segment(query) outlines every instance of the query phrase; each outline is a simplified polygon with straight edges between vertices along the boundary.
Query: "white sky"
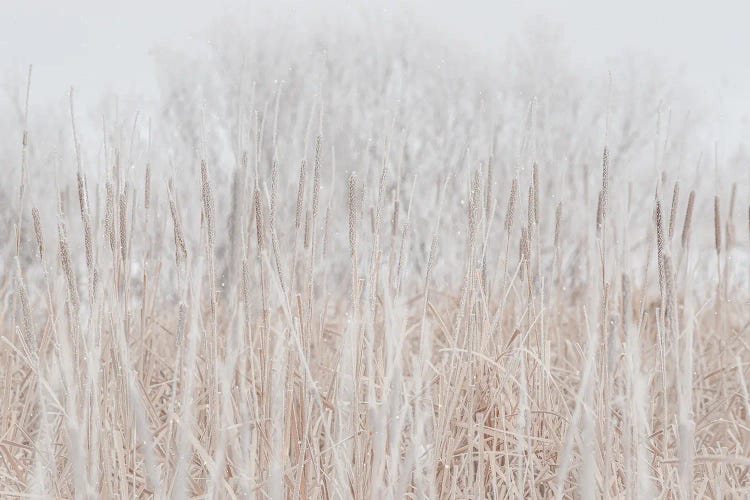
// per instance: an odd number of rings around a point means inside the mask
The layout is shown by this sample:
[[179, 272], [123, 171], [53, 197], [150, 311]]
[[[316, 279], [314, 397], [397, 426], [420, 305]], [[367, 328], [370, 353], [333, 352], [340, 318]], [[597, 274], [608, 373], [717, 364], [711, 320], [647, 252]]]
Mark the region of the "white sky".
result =
[[[750, 6], [738, 1], [695, 2], [688, 0], [610, 2], [590, 0], [550, 1], [404, 0], [381, 3], [387, 8], [409, 7], [417, 20], [452, 38], [465, 40], [480, 50], [490, 52], [531, 23], [541, 21], [560, 29], [573, 61], [583, 71], [607, 74], [607, 59], [627, 52], [648, 53], [684, 67], [686, 82], [692, 91], [700, 93], [719, 112], [716, 133], [739, 140], [750, 131]], [[94, 102], [103, 91], [134, 92], [156, 98], [156, 85], [150, 49], [159, 44], [177, 46], [185, 44], [213, 18], [230, 12], [246, 16], [285, 15], [305, 19], [314, 11], [339, 14], [341, 10], [356, 9], [361, 2], [329, 0], [318, 1], [222, 0], [132, 0], [125, 2], [106, 0], [0, 0], [0, 70], [9, 75], [23, 75], [29, 63], [34, 65], [32, 105], [36, 106], [63, 98], [71, 85], [75, 87], [80, 102]], [[0, 83], [7, 84], [7, 76]]]

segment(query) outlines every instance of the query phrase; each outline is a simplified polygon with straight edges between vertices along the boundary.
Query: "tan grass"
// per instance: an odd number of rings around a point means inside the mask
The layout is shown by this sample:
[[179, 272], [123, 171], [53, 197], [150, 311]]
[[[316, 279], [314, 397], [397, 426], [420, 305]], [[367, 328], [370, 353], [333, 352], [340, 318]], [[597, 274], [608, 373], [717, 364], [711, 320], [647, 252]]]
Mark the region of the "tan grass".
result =
[[[421, 130], [418, 142], [392, 124], [363, 139], [340, 116], [357, 117], [358, 101], [351, 109], [321, 95], [303, 106], [287, 106], [279, 85], [236, 121], [254, 123], [253, 131], [238, 131], [234, 165], [216, 161], [211, 129], [201, 131], [201, 150], [184, 153], [192, 162], [169, 168], [170, 156], [125, 154], [121, 138], [87, 171], [83, 154], [97, 142], [79, 144], [71, 97], [72, 151], [48, 201], [42, 198], [40, 182], [25, 169], [44, 162], [31, 154], [37, 146], [24, 124], [17, 203], [8, 206], [17, 235], [4, 251], [14, 265], [0, 277], [4, 300], [0, 313], [0, 497], [119, 498], [453, 498], [744, 497], [750, 493], [750, 406], [746, 381], [750, 367], [750, 293], [736, 257], [750, 254], [750, 240], [732, 228], [743, 215], [733, 209], [748, 193], [742, 179], [732, 179], [728, 219], [722, 220], [719, 194], [728, 182], [690, 190], [678, 243], [680, 187], [690, 180], [666, 170], [655, 176], [627, 176], [627, 150], [584, 144], [571, 155], [601, 166], [601, 181], [586, 166], [546, 152], [534, 113], [508, 137], [476, 124], [485, 114], [451, 108], [457, 123]], [[56, 227], [58, 253], [47, 250]], [[608, 116], [608, 137], [619, 132]], [[80, 216], [66, 209], [77, 202]]]

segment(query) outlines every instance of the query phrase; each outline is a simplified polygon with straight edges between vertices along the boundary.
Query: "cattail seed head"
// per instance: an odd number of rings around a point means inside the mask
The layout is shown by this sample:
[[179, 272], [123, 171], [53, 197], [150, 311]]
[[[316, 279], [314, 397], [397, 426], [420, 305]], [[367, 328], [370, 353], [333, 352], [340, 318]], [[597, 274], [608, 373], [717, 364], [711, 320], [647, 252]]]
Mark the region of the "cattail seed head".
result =
[[601, 236], [601, 233], [603, 228], [605, 216], [605, 196], [604, 192], [600, 189], [597, 201], [596, 224], [596, 229], [597, 237]]
[[262, 251], [264, 247], [264, 224], [263, 219], [262, 206], [260, 198], [260, 189], [256, 186], [254, 193], [254, 201], [256, 217], [256, 230], [257, 242], [259, 251]]
[[215, 245], [214, 203], [213, 196], [208, 173], [207, 165], [205, 161], [201, 161], [201, 190], [203, 215], [206, 226], [209, 248], [213, 249]]
[[187, 252], [184, 234], [174, 194], [173, 182], [170, 178], [168, 185], [169, 202], [170, 212], [173, 224], [175, 247], [175, 261], [178, 268], [187, 261]]
[[119, 208], [120, 238], [120, 249], [123, 262], [127, 260], [128, 250], [127, 214], [128, 208], [128, 188], [126, 183], [123, 191], [120, 196]]
[[82, 214], [84, 234], [84, 240], [85, 256], [87, 268], [88, 272], [93, 274], [94, 268], [93, 243], [93, 239], [91, 227], [88, 214]]
[[115, 207], [114, 204], [114, 188], [111, 182], [107, 182], [106, 185], [105, 214], [104, 225], [105, 237], [113, 254], [114, 254], [116, 247], [115, 225], [114, 220]]
[[77, 183], [79, 204], [84, 233], [84, 244], [87, 269], [91, 277], [94, 272], [92, 232], [88, 208], [88, 203], [85, 180], [80, 171], [77, 174]]
[[678, 180], [674, 185], [672, 200], [671, 204], [669, 224], [668, 231], [668, 237], [671, 242], [674, 232], [676, 215], [678, 206], [680, 186]]
[[533, 185], [529, 186], [528, 195], [527, 221], [527, 225], [530, 232], [532, 227], [536, 224], [535, 206], [536, 202], [535, 202]]
[[302, 216], [304, 201], [305, 184], [306, 172], [306, 163], [303, 158], [300, 165], [299, 176], [297, 198], [296, 202], [295, 219], [295, 228], [299, 229], [302, 223]]
[[250, 275], [249, 264], [247, 258], [242, 258], [241, 271], [242, 274], [241, 279], [241, 297], [243, 306], [245, 310], [245, 313], [249, 319], [250, 311]]
[[176, 343], [178, 346], [182, 344], [184, 338], [186, 325], [187, 321], [187, 308], [184, 302], [180, 301], [178, 308], [178, 313], [175, 336], [176, 336]]
[[70, 304], [74, 311], [78, 311], [79, 305], [79, 297], [77, 287], [77, 283], [73, 267], [72, 260], [67, 238], [67, 233], [65, 227], [64, 222], [60, 221], [58, 225], [59, 249], [60, 262], [66, 281], [68, 292], [68, 299]]
[[538, 225], [539, 223], [539, 211], [540, 193], [539, 188], [538, 167], [537, 163], [534, 163], [533, 168], [532, 180], [533, 190], [533, 197], [534, 219], [534, 223]]
[[312, 215], [313, 221], [317, 217], [319, 206], [320, 180], [321, 146], [321, 138], [319, 135], [316, 139], [315, 147], [314, 166], [313, 188], [312, 201]]
[[689, 195], [687, 208], [686, 210], [681, 239], [681, 244], [683, 248], [687, 245], [689, 239], [693, 209], [694, 207], [695, 195], [695, 191], [692, 189]]
[[529, 236], [529, 232], [525, 226], [521, 228], [521, 236], [519, 242], [519, 259], [520, 265], [519, 274], [519, 278], [523, 281], [525, 276], [524, 271], [525, 267], [524, 265], [529, 259], [530, 249]]
[[663, 217], [661, 203], [657, 194], [656, 201], [655, 218], [657, 242], [657, 258], [659, 277], [660, 290], [663, 290], [664, 280], [663, 258], [665, 250], [665, 241], [663, 225]]
[[304, 248], [309, 248], [310, 244], [311, 220], [311, 215], [310, 210], [306, 210], [305, 213], [304, 237]]
[[521, 259], [525, 261], [529, 260], [530, 253], [529, 242], [529, 232], [527, 227], [522, 227], [521, 232], [521, 236], [519, 248], [519, 252]]
[[32, 210], [32, 216], [34, 228], [35, 235], [37, 243], [40, 260], [44, 260], [44, 243], [41, 224], [40, 215], [38, 210], [35, 206]]
[[353, 172], [349, 177], [348, 186], [348, 194], [349, 230], [349, 235], [350, 251], [352, 256], [356, 255], [357, 239], [358, 209], [358, 197], [356, 179], [357, 181], [356, 173]]
[[475, 240], [479, 225], [481, 192], [480, 185], [481, 183], [478, 170], [477, 170], [472, 178], [471, 189], [469, 196], [468, 210], [467, 211], [469, 227], [469, 237], [470, 245], [473, 245]]
[[605, 146], [602, 159], [602, 171], [601, 200], [601, 222], [603, 226], [606, 219], [608, 204], [609, 167], [609, 155], [608, 148]]
[[510, 232], [513, 223], [516, 200], [518, 195], [518, 179], [514, 178], [512, 182], [511, 190], [506, 212], [506, 216], [504, 226], [506, 232]]
[[87, 203], [84, 180], [82, 173], [79, 171], [76, 176], [77, 182], [77, 186], [79, 202], [80, 210], [82, 214], [87, 212]]
[[272, 163], [271, 178], [271, 191], [270, 196], [269, 219], [269, 224], [273, 231], [275, 227], [277, 210], [278, 196], [278, 180], [279, 176], [278, 161], [274, 160]]
[[719, 196], [715, 196], [714, 201], [714, 219], [715, 247], [717, 255], [720, 255], [721, 251], [721, 244], [722, 240], [721, 235], [721, 225], [720, 204], [720, 200]]

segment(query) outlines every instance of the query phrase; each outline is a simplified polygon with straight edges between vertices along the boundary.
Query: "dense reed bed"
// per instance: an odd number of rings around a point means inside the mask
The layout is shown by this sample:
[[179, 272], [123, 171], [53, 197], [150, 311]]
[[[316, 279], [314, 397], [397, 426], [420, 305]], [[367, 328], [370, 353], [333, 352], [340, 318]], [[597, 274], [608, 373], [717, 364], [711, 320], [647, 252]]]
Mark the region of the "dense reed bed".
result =
[[[190, 99], [171, 95], [159, 126], [119, 118], [104, 126], [104, 139], [80, 138], [74, 92], [69, 98], [64, 146], [50, 157], [23, 120], [18, 162], [6, 167], [12, 187], [1, 210], [8, 230], [0, 277], [3, 301], [0, 313], [0, 496], [80, 498], [453, 498], [742, 497], [750, 493], [750, 400], [746, 377], [750, 366], [750, 213], [746, 168], [717, 158], [697, 163], [663, 123], [644, 139], [619, 97], [583, 104], [603, 111], [564, 127], [567, 104], [505, 94], [493, 100], [472, 92], [488, 82], [466, 84], [399, 61], [387, 64], [374, 57], [356, 68], [338, 60], [320, 66], [318, 91], [305, 91], [306, 71], [276, 85], [255, 84], [211, 96], [238, 103], [234, 124], [224, 136], [211, 101], [187, 123], [173, 113]], [[424, 90], [433, 88], [429, 103], [419, 103]]]

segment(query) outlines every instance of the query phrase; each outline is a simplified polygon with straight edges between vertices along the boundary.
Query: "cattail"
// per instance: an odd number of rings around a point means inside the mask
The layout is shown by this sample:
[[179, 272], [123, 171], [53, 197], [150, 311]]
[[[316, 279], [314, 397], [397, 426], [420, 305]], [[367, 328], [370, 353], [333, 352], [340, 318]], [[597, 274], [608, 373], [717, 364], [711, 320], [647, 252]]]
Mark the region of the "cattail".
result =
[[715, 247], [717, 255], [720, 255], [721, 251], [721, 228], [720, 205], [720, 200], [719, 196], [715, 196], [714, 201], [714, 219], [715, 241]]
[[670, 215], [668, 233], [668, 237], [671, 242], [674, 232], [676, 215], [677, 211], [679, 196], [680, 187], [679, 181], [674, 184]]
[[264, 239], [263, 232], [264, 232], [262, 208], [260, 198], [260, 192], [258, 187], [256, 186], [254, 193], [254, 200], [256, 216], [256, 229], [257, 241], [259, 252], [263, 251], [264, 245]]
[[77, 181], [79, 204], [84, 233], [84, 244], [86, 264], [88, 273], [93, 286], [95, 279], [95, 274], [93, 254], [92, 232], [88, 210], [88, 201], [86, 192], [85, 181], [80, 171], [77, 174]]
[[65, 277], [68, 291], [68, 300], [73, 310], [77, 312], [79, 307], [79, 298], [75, 275], [73, 268], [71, 256], [67, 238], [67, 234], [64, 223], [61, 220], [58, 224], [59, 250], [60, 263]]
[[506, 212], [506, 216], [504, 226], [506, 232], [510, 232], [513, 223], [515, 207], [517, 197], [518, 193], [518, 181], [515, 177], [512, 182], [511, 190]]
[[657, 234], [657, 249], [661, 256], [663, 255], [664, 245], [665, 241], [663, 229], [663, 215], [662, 211], [661, 202], [657, 195], [656, 204], [655, 215]]
[[[389, 171], [384, 163], [379, 180], [378, 187], [376, 206], [375, 217], [375, 228], [374, 230], [379, 236], [382, 219], [382, 212], [383, 202], [385, 191], [385, 186], [386, 178]], [[364, 198], [364, 194], [362, 194], [362, 198]], [[362, 189], [364, 192], [364, 187]]]
[[305, 213], [304, 239], [304, 248], [309, 248], [310, 242], [311, 219], [310, 210], [306, 210]]
[[540, 195], [539, 188], [538, 169], [538, 165], [534, 162], [533, 169], [532, 177], [533, 189], [533, 197], [534, 219], [534, 223], [538, 225], [539, 223], [539, 201]]
[[269, 224], [273, 232], [275, 227], [277, 209], [278, 189], [278, 179], [279, 175], [278, 168], [278, 161], [273, 159], [271, 174], [271, 191], [270, 196], [269, 219]]
[[78, 193], [79, 202], [80, 210], [83, 215], [87, 210], [87, 203], [85, 187], [83, 177], [81, 172], [79, 171], [76, 176]]
[[269, 327], [268, 320], [268, 308], [266, 290], [266, 282], [264, 277], [263, 264], [264, 236], [264, 223], [260, 193], [259, 187], [256, 180], [254, 194], [254, 198], [256, 226], [256, 232], [258, 248], [258, 261], [260, 273], [260, 279], [264, 328], [267, 332]]
[[434, 261], [435, 255], [437, 251], [438, 241], [438, 235], [437, 230], [433, 235], [431, 242], [426, 268], [425, 279], [425, 286], [428, 286], [431, 277]]
[[209, 179], [207, 166], [205, 161], [201, 161], [201, 190], [203, 214], [206, 225], [209, 248], [213, 249], [215, 245], [214, 205], [213, 195]]
[[93, 244], [92, 242], [93, 238], [91, 232], [91, 228], [88, 215], [84, 216], [84, 243], [86, 264], [92, 290], [96, 290], [97, 272], [94, 261], [93, 252]]
[[176, 343], [179, 347], [182, 344], [184, 336], [186, 323], [187, 312], [187, 308], [184, 302], [180, 301], [178, 308], [178, 313], [176, 329], [175, 336], [176, 334]]
[[276, 219], [278, 184], [278, 162], [274, 160], [272, 167], [272, 182], [270, 200], [269, 219], [269, 223], [271, 234], [271, 242], [277, 273], [283, 293], [286, 295], [286, 289], [281, 262], [279, 247], [278, 237], [276, 229]]
[[245, 314], [249, 317], [250, 313], [250, 275], [249, 266], [247, 258], [243, 258], [241, 266], [241, 272], [242, 276], [241, 283], [241, 294], [242, 302], [244, 306], [245, 310]]
[[357, 206], [358, 202], [357, 198], [356, 173], [353, 172], [349, 177], [348, 186], [348, 200], [349, 222], [349, 235], [350, 251], [353, 258], [356, 254], [357, 238], [357, 211], [358, 213]]
[[695, 196], [695, 192], [696, 191], [692, 190], [689, 195], [687, 208], [683, 225], [683, 229], [681, 239], [681, 244], [683, 248], [686, 247], [690, 234], [691, 223], [693, 210], [694, 206]]
[[529, 232], [526, 227], [522, 227], [522, 230], [520, 244], [520, 253], [523, 260], [528, 260], [530, 255], [529, 240]]
[[519, 241], [519, 257], [520, 265], [519, 276], [522, 281], [524, 280], [524, 263], [528, 261], [529, 257], [530, 250], [529, 245], [529, 232], [526, 227], [521, 227], [521, 237]]
[[319, 206], [320, 180], [320, 168], [321, 146], [321, 138], [319, 135], [316, 139], [315, 147], [314, 166], [314, 170], [312, 202], [312, 215], [313, 221], [317, 217]]
[[169, 185], [169, 190], [170, 194], [169, 199], [169, 206], [173, 224], [175, 247], [175, 257], [178, 268], [182, 262], [186, 262], [187, 256], [187, 251], [181, 221], [172, 190], [172, 181], [170, 178]]
[[473, 246], [475, 241], [479, 225], [480, 208], [479, 206], [481, 197], [479, 171], [476, 171], [472, 179], [471, 190], [469, 194], [468, 214], [469, 232], [469, 241], [470, 246]]
[[556, 208], [555, 217], [554, 240], [554, 248], [557, 249], [559, 248], [560, 238], [561, 223], [562, 211], [562, 202], [559, 202]]
[[393, 213], [391, 221], [391, 232], [392, 238], [396, 236], [398, 229], [399, 218], [400, 202], [397, 195], [394, 199], [393, 209]]
[[603, 225], [606, 220], [608, 205], [608, 183], [609, 157], [608, 148], [605, 146], [603, 153], [602, 164], [602, 171], [601, 200], [601, 224]]
[[116, 248], [116, 241], [114, 221], [114, 188], [111, 182], [107, 182], [106, 185], [105, 214], [104, 224], [105, 236], [108, 242], [113, 255]]
[[303, 159], [300, 166], [298, 186], [295, 215], [295, 228], [298, 229], [300, 228], [302, 221], [302, 214], [304, 202], [305, 183], [306, 173], [306, 163], [304, 159]]
[[[241, 302], [244, 312], [245, 328], [246, 333], [250, 334], [250, 327], [252, 320], [252, 315], [250, 290], [251, 286], [250, 267], [247, 257], [243, 256], [241, 264]], [[248, 339], [251, 344], [253, 339]]]
[[631, 309], [631, 285], [629, 276], [625, 273], [622, 273], [621, 280], [621, 310], [620, 314], [621, 318], [621, 323], [623, 327], [623, 331], [626, 332], [629, 317]]
[[120, 196], [119, 208], [120, 238], [120, 249], [123, 262], [127, 261], [128, 249], [127, 224], [128, 192], [128, 187], [126, 183], [124, 189]]
[[663, 226], [663, 218], [661, 204], [657, 194], [656, 203], [656, 213], [655, 217], [657, 241], [657, 258], [659, 277], [660, 290], [663, 290], [664, 280], [663, 258], [665, 249], [665, 242]]
[[600, 236], [603, 228], [605, 216], [605, 195], [602, 189], [601, 191], [600, 189], [597, 201], [596, 224], [596, 230], [597, 236]]
[[535, 206], [534, 191], [533, 186], [529, 186], [528, 193], [528, 204], [527, 217], [528, 215], [527, 224], [530, 232], [532, 232], [531, 229], [536, 223]]
[[44, 243], [41, 224], [40, 215], [38, 210], [35, 206], [32, 209], [32, 216], [34, 228], [38, 249], [40, 260], [43, 260], [44, 256]]

